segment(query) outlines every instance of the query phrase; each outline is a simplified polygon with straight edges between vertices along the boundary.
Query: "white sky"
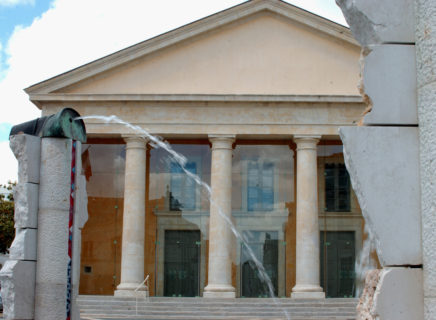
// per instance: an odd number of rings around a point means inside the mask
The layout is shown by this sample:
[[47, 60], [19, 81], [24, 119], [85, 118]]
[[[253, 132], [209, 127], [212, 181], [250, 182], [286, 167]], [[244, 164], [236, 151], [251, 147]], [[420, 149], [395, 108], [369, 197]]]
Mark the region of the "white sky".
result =
[[[139, 0], [55, 0], [48, 11], [36, 18], [29, 27], [16, 26], [14, 32], [6, 44], [0, 45], [0, 56], [6, 57], [6, 65], [0, 63], [0, 95], [1, 99], [0, 118], [0, 126], [5, 123], [16, 124], [39, 117], [39, 111], [29, 100], [23, 89], [29, 86], [134, 44], [214, 13], [243, 2], [239, 0]], [[332, 0], [289, 0], [288, 2], [342, 24], [346, 24], [341, 12]], [[0, 141], [0, 153], [2, 157], [0, 169], [0, 184], [4, 184], [8, 180], [17, 180], [17, 163], [9, 148], [7, 141]], [[0, 0], [0, 5], [7, 3], [21, 2], [17, 0]], [[24, 2], [33, 3], [29, 0]]]

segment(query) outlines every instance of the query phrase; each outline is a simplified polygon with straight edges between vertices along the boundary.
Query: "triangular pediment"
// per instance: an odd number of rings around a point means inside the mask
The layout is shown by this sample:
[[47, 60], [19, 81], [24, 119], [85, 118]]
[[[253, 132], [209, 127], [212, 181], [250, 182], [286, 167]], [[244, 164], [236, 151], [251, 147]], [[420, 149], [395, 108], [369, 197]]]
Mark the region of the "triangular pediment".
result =
[[36, 96], [43, 94], [118, 95], [149, 94], [245, 94], [272, 95], [276, 94], [295, 95], [352, 95], [357, 94], [359, 48], [348, 29], [339, 25], [278, 0], [253, 0], [121, 51], [26, 89], [33, 101], [37, 101]]

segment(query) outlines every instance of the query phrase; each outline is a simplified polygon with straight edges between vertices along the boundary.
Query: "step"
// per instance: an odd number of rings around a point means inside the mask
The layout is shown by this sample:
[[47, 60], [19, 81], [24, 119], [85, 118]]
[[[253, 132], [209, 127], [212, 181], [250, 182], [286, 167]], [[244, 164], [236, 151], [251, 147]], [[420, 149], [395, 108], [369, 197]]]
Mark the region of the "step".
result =
[[311, 320], [346, 320], [355, 319], [357, 299], [333, 299], [311, 300], [297, 300], [282, 298], [273, 299], [259, 298], [223, 299], [152, 297], [146, 300], [127, 297], [99, 296], [86, 296], [80, 295], [77, 300], [80, 310], [82, 319], [142, 319], [146, 320], [157, 319], [181, 320], [188, 319], [215, 319], [219, 320], [244, 319], [287, 319], [296, 320], [300, 319]]
[[269, 317], [263, 318], [264, 317], [243, 316], [233, 317], [199, 316], [154, 316], [156, 315], [148, 316], [135, 316], [113, 315], [109, 316], [105, 314], [94, 314], [92, 315], [86, 315], [81, 317], [82, 320], [98, 320], [102, 319], [123, 320], [129, 319], [142, 320], [192, 320], [196, 319], [209, 320], [270, 320], [355, 320], [355, 316], [351, 317], [343, 316], [334, 317], [328, 316], [317, 316], [313, 317], [305, 316], [290, 316], [288, 319], [286, 316], [274, 317]]

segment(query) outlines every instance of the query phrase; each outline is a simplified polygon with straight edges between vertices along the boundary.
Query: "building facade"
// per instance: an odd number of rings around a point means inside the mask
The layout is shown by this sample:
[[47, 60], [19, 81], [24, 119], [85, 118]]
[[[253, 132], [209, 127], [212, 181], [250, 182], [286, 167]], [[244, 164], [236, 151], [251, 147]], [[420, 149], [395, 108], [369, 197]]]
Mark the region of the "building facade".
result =
[[360, 48], [347, 28], [278, 0], [252, 0], [95, 61], [26, 89], [30, 99], [47, 115], [66, 107], [75, 108], [85, 119], [89, 141], [83, 147], [83, 168], [87, 181], [89, 219], [82, 232], [80, 294], [131, 295], [148, 275], [149, 295], [166, 296], [240, 297], [289, 296], [300, 298], [351, 297], [356, 291], [355, 263], [364, 241], [364, 222], [345, 167], [338, 131], [339, 126], [354, 126], [366, 108], [358, 91]]

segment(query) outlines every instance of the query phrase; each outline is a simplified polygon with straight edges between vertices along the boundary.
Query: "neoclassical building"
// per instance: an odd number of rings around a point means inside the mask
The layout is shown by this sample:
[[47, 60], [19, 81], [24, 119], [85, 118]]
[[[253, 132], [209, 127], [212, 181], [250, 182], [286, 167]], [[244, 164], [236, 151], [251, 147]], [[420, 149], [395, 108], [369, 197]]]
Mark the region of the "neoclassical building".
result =
[[[344, 164], [338, 127], [356, 125], [365, 107], [358, 92], [360, 48], [347, 28], [279, 0], [252, 0], [120, 51], [25, 89], [31, 100], [46, 115], [67, 107], [75, 108], [82, 116], [91, 116], [85, 120], [88, 137], [82, 156], [87, 183], [89, 219], [82, 232], [80, 294], [131, 295], [147, 275], [150, 296], [265, 297], [270, 291], [262, 278], [271, 279], [271, 291], [277, 296], [300, 298], [350, 297], [356, 290], [355, 263], [362, 247], [364, 222]], [[139, 130], [99, 116], [114, 115], [167, 141], [172, 150], [183, 156], [182, 162]], [[259, 273], [257, 261], [263, 265], [264, 272]]]

